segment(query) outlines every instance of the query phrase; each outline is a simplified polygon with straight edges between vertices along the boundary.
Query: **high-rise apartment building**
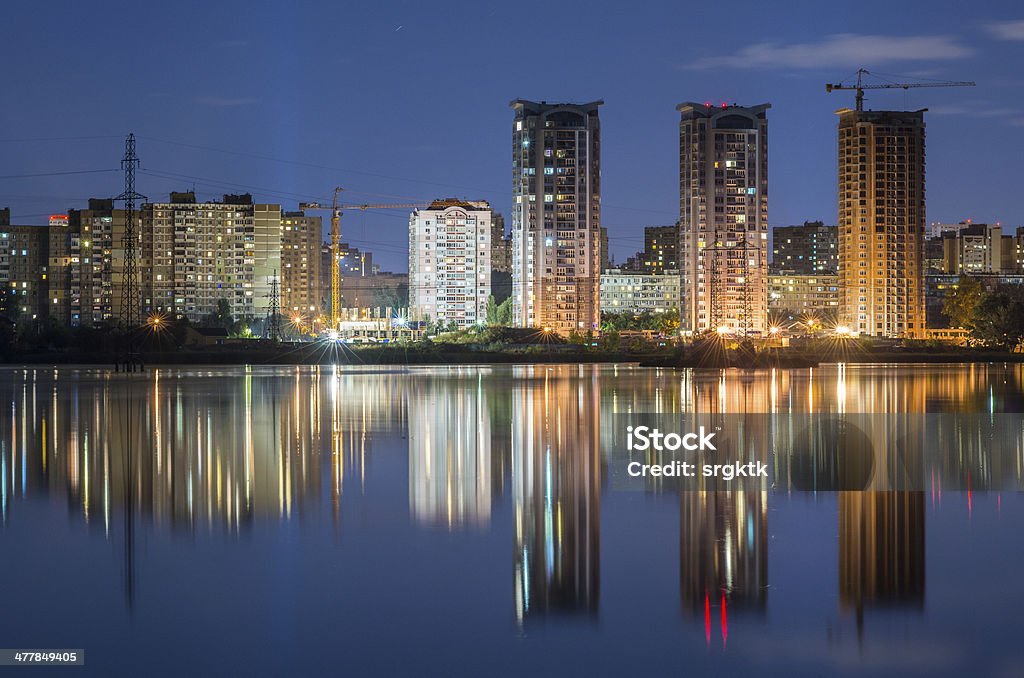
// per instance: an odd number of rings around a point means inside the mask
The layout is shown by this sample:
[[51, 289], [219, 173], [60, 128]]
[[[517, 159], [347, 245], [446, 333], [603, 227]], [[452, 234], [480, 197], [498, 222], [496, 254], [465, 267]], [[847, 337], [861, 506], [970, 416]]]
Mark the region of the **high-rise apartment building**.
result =
[[73, 271], [73, 250], [78, 248], [77, 235], [70, 227], [70, 221], [67, 215], [54, 214], [49, 216], [48, 229], [48, 254], [47, 277], [48, 284], [47, 299], [47, 315], [62, 326], [72, 326], [71, 282]]
[[683, 332], [699, 333], [711, 330], [748, 335], [763, 334], [767, 328], [768, 258], [767, 254], [768, 212], [767, 103], [751, 107], [724, 104], [720, 107], [688, 102], [676, 107], [680, 114], [680, 186], [679, 265], [682, 281], [681, 328]]
[[499, 213], [492, 213], [491, 229], [491, 264], [493, 272], [506, 273], [511, 273], [512, 261], [512, 244], [511, 239], [507, 237], [503, 215]]
[[456, 323], [461, 328], [485, 323], [488, 297], [491, 293], [491, 210], [488, 203], [481, 201], [469, 202], [456, 199], [434, 200], [428, 208], [415, 210], [410, 216], [409, 231], [409, 299], [410, 313], [414, 319]]
[[139, 267], [144, 312], [161, 313], [198, 322], [216, 311], [220, 300], [226, 300], [236, 318], [265, 317], [269, 304], [271, 280], [281, 273], [281, 211], [279, 205], [253, 203], [250, 195], [225, 195], [223, 202], [196, 203], [194, 193], [173, 193], [169, 202], [143, 205], [141, 213], [141, 239]]
[[773, 227], [772, 249], [773, 253], [771, 268], [773, 272], [801, 275], [811, 275], [834, 274], [838, 271], [838, 258], [837, 227], [824, 225], [822, 221], [806, 222], [801, 226]]
[[310, 216], [301, 211], [283, 212], [281, 218], [281, 259], [280, 304], [281, 312], [288, 315], [295, 315], [309, 319], [319, 316], [321, 312], [321, 294], [320, 283], [322, 220], [321, 216]]
[[925, 177], [925, 125], [922, 111], [856, 111], [844, 108], [839, 110], [838, 147], [839, 175], [839, 266], [841, 322], [853, 331], [875, 336], [916, 338], [923, 336], [925, 327], [924, 283]]
[[70, 266], [68, 270], [68, 316], [61, 321], [74, 326], [95, 326], [115, 322], [121, 315], [121, 292], [123, 263], [120, 259], [125, 216], [123, 210], [114, 208], [112, 199], [89, 199], [87, 209], [68, 211], [67, 228], [70, 236], [66, 239], [70, 255]]
[[600, 227], [600, 264], [599, 271], [601, 272], [612, 269], [612, 263], [609, 242], [609, 236], [607, 227]]
[[507, 234], [503, 215], [495, 212], [492, 216], [491, 253], [491, 294], [498, 304], [505, 302], [512, 295], [512, 238]]
[[653, 226], [644, 228], [644, 250], [640, 261], [643, 272], [651, 274], [661, 274], [667, 271], [677, 271], [679, 266], [678, 261], [678, 253], [679, 233], [678, 226]]
[[0, 225], [0, 314], [9, 318], [38, 319], [46, 316], [48, 312], [47, 303], [48, 277], [47, 273], [48, 251], [48, 230], [46, 226], [7, 225]]
[[579, 104], [536, 102], [519, 99], [510, 103], [514, 111], [513, 132], [513, 198], [512, 239], [513, 321], [518, 326], [543, 328], [565, 334], [599, 329], [599, 277], [601, 260], [600, 227], [600, 128], [598, 110], [603, 101]]

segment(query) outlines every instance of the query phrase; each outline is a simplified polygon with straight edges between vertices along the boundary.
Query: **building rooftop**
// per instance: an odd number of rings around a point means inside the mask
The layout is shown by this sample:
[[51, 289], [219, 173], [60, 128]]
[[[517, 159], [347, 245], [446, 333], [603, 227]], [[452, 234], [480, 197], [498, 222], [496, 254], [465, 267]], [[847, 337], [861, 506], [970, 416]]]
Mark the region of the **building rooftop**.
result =
[[434, 210], [443, 210], [454, 207], [470, 210], [486, 210], [490, 209], [489, 202], [482, 200], [473, 201], [456, 198], [445, 198], [443, 199], [436, 199], [425, 209]]
[[766, 111], [771, 107], [770, 103], [759, 104], [752, 106], [741, 106], [735, 103], [730, 104], [723, 102], [719, 105], [715, 105], [708, 101], [703, 103], [691, 102], [684, 102], [677, 105], [676, 110], [682, 113], [690, 113], [697, 117], [711, 117], [722, 114], [735, 113], [743, 113], [760, 117], [764, 117]]
[[598, 107], [604, 104], [603, 99], [585, 103], [571, 103], [567, 102], [559, 103], [550, 103], [546, 101], [539, 102], [523, 99], [515, 99], [508, 105], [517, 110], [522, 110], [529, 113], [536, 114], [562, 109], [586, 113], [596, 112]]

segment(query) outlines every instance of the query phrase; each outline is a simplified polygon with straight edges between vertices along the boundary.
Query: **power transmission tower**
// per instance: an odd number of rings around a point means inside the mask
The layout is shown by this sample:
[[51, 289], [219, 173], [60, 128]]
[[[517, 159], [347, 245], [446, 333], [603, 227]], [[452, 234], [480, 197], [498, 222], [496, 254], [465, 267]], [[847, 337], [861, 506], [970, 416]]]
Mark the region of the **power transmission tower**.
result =
[[113, 199], [124, 202], [125, 225], [121, 243], [123, 252], [123, 268], [121, 306], [121, 320], [128, 329], [141, 325], [141, 315], [136, 245], [138, 237], [135, 221], [135, 206], [138, 199], [145, 201], [147, 197], [135, 192], [135, 171], [139, 164], [139, 159], [136, 153], [135, 137], [133, 133], [127, 136], [125, 143], [125, 153], [121, 163], [124, 174], [124, 192]]
[[751, 328], [750, 322], [751, 316], [751, 301], [750, 278], [752, 268], [750, 264], [750, 247], [745, 235], [742, 247], [743, 255], [743, 264], [742, 268], [743, 274], [742, 301], [743, 325], [743, 337], [749, 336]]
[[707, 266], [709, 282], [709, 331], [717, 332], [722, 322], [722, 292], [720, 279], [720, 263], [719, 259], [721, 252], [717, 241], [715, 244], [704, 249], [705, 258], [710, 254], [710, 266]]
[[270, 282], [269, 303], [265, 334], [265, 338], [276, 342], [281, 340], [280, 294], [277, 273], [276, 268]]

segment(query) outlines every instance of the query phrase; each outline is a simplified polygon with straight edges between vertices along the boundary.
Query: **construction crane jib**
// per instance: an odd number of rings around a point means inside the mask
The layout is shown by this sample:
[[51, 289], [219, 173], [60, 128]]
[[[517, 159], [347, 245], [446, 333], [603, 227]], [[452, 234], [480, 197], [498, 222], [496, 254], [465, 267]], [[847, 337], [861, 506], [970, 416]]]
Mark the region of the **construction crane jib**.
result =
[[[427, 202], [393, 203], [389, 204], [341, 204], [340, 199], [341, 193], [344, 189], [340, 187], [335, 187], [330, 209], [331, 219], [331, 302], [330, 324], [327, 332], [335, 332], [339, 329], [341, 300], [340, 253], [340, 220], [343, 210], [396, 209], [404, 208], [413, 209], [426, 207], [431, 203]], [[301, 210], [328, 210], [321, 202], [305, 202], [298, 205]]]

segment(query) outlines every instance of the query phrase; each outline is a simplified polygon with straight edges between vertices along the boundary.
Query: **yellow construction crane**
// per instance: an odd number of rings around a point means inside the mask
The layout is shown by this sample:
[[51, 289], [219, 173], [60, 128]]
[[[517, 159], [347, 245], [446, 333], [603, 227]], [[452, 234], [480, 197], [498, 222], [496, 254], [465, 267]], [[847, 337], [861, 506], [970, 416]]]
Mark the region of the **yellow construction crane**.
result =
[[856, 111], [863, 111], [864, 90], [885, 89], [903, 89], [933, 87], [972, 87], [977, 84], [972, 81], [935, 81], [904, 83], [895, 83], [887, 82], [875, 84], [864, 84], [863, 75], [874, 75], [862, 68], [856, 72], [856, 82], [851, 84], [837, 83], [826, 83], [826, 92], [831, 92], [835, 90], [856, 90]]
[[[335, 331], [339, 329], [341, 299], [340, 258], [340, 220], [343, 210], [347, 209], [364, 211], [370, 209], [415, 209], [429, 206], [431, 202], [421, 202], [382, 204], [342, 204], [339, 200], [343, 188], [335, 187], [331, 208], [331, 305], [330, 329]], [[305, 202], [298, 205], [301, 210], [324, 210], [329, 209], [319, 202]]]

